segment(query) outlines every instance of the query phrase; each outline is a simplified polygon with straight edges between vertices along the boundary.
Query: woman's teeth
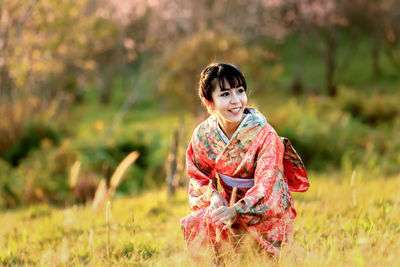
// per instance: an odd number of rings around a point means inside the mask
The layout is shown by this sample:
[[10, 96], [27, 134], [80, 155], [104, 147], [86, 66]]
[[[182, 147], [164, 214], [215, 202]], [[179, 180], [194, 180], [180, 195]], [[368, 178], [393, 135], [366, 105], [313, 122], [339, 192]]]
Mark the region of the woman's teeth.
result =
[[241, 108], [239, 106], [238, 108], [232, 109], [229, 111], [234, 112], [239, 112]]

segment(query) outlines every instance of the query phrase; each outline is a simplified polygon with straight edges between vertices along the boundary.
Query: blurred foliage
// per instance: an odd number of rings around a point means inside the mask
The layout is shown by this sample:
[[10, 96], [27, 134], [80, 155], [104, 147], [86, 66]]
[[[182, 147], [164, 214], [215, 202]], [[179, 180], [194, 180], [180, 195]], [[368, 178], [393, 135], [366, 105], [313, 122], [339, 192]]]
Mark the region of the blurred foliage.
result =
[[29, 151], [39, 147], [40, 143], [45, 140], [45, 141], [49, 141], [57, 145], [61, 139], [60, 134], [55, 131], [55, 130], [42, 125], [29, 125], [26, 130], [26, 131], [20, 139], [4, 152], [4, 159], [10, 163], [14, 167], [18, 165], [20, 161], [29, 153]]
[[[79, 179], [87, 179], [93, 177], [99, 182], [101, 178], [106, 178], [108, 182], [116, 168], [126, 155], [133, 151], [139, 151], [140, 156], [137, 162], [124, 174], [125, 178], [118, 189], [120, 193], [140, 192], [146, 185], [148, 187], [155, 183], [160, 183], [164, 180], [163, 162], [153, 161], [155, 151], [160, 150], [157, 142], [145, 143], [138, 139], [121, 139], [117, 142], [112, 141], [107, 144], [85, 145], [81, 146], [73, 143], [68, 139], [64, 139], [62, 143], [58, 146], [48, 139], [43, 139], [38, 149], [28, 152], [28, 157], [20, 161], [19, 165], [13, 168], [8, 162], [0, 160], [0, 184], [2, 192], [0, 200], [0, 206], [12, 207], [18, 204], [41, 202], [50, 202], [54, 204], [70, 204], [74, 202], [71, 190], [68, 185], [68, 177], [70, 168], [77, 159], [81, 160], [83, 165]], [[157, 134], [153, 137], [157, 140]], [[151, 181], [146, 179], [154, 179]]]
[[9, 96], [14, 89], [29, 93], [39, 89], [41, 94], [51, 97], [62, 91], [71, 93], [75, 97], [79, 97], [79, 91], [84, 89], [86, 81], [90, 76], [81, 74], [97, 69], [96, 55], [104, 54], [115, 46], [116, 29], [114, 25], [97, 14], [96, 2], [88, 0], [77, 2], [68, 0], [58, 1], [2, 1], [1, 6], [2, 14], [2, 28], [0, 32], [0, 38], [3, 42], [0, 56], [3, 61], [1, 65], [1, 94]]
[[260, 87], [265, 79], [265, 73], [269, 73], [269, 69], [267, 63], [273, 59], [273, 54], [267, 50], [263, 49], [259, 46], [253, 46], [245, 43], [244, 39], [234, 33], [228, 34], [218, 34], [212, 31], [202, 31], [183, 41], [175, 48], [171, 51], [167, 51], [166, 55], [159, 79], [159, 93], [161, 98], [166, 100], [171, 107], [181, 109], [190, 110], [195, 113], [202, 109], [197, 93], [198, 81], [201, 72], [203, 68], [212, 62], [229, 62], [238, 66], [246, 73], [252, 73], [252, 81], [259, 83], [253, 86]]
[[[400, 107], [390, 103], [395, 103], [395, 98], [372, 95], [368, 97], [361, 93], [348, 93], [352, 91], [348, 89], [344, 93], [333, 99], [317, 96], [309, 97], [305, 104], [300, 104], [298, 100], [292, 99], [285, 105], [269, 116], [269, 122], [276, 127], [278, 133], [290, 139], [309, 169], [320, 170], [333, 170], [343, 167], [347, 164], [351, 164], [352, 168], [360, 167], [373, 171], [383, 172], [387, 174], [400, 172], [400, 164], [399, 143], [395, 137], [400, 128], [400, 120], [395, 114], [400, 113]], [[360, 108], [356, 114], [349, 106], [357, 104]], [[382, 112], [383, 108], [390, 111]], [[355, 99], [362, 100], [357, 102]]]
[[399, 104], [400, 100], [400, 96], [394, 95], [384, 95], [378, 91], [373, 92], [372, 96], [368, 97], [365, 95], [359, 93], [353, 89], [343, 87], [340, 91], [341, 96], [338, 98], [339, 104], [343, 110], [348, 112], [354, 117], [361, 120], [364, 123], [370, 124], [374, 126], [384, 123], [393, 122], [400, 113], [400, 108]]
[[51, 100], [34, 96], [28, 97], [23, 97], [11, 99], [3, 98], [0, 101], [0, 116], [3, 120], [0, 120], [0, 156], [13, 166], [17, 166], [21, 160], [32, 150], [39, 147], [40, 143], [45, 140], [50, 141], [55, 144], [59, 143], [62, 137], [65, 124], [68, 118], [68, 112], [70, 104], [69, 98], [65, 96], [61, 95]]

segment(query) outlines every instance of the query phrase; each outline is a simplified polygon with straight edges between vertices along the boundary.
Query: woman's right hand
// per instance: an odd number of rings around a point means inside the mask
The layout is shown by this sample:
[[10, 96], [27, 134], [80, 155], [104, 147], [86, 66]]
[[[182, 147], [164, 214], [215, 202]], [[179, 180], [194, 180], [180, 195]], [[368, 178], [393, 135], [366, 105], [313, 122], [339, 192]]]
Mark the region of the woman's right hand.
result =
[[210, 203], [210, 207], [211, 211], [213, 211], [223, 206], [228, 206], [228, 202], [219, 192], [215, 191], [214, 191], [211, 196]]

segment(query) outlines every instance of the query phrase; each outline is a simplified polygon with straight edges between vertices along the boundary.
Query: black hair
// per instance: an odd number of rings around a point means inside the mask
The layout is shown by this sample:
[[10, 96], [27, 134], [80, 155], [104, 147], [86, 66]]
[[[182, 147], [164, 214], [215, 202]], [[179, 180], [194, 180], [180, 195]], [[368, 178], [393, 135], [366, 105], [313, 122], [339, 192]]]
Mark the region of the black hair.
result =
[[200, 98], [203, 98], [211, 102], [212, 102], [212, 93], [216, 86], [217, 81], [222, 91], [227, 90], [225, 86], [225, 78], [231, 88], [237, 88], [242, 86], [246, 92], [247, 88], [247, 84], [244, 76], [241, 70], [237, 67], [231, 64], [227, 63], [212, 63], [205, 68], [202, 72], [200, 76], [198, 92]]

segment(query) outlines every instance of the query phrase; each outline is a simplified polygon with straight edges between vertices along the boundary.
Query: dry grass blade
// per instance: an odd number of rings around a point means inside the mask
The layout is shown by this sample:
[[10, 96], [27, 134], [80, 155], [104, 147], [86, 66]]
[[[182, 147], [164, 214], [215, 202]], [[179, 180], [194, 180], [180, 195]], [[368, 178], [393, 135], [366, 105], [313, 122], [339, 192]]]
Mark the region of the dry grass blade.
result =
[[69, 179], [68, 178], [70, 188], [74, 188], [78, 182], [78, 179], [81, 165], [81, 161], [77, 160], [78, 161], [75, 161], [70, 170]]
[[111, 247], [110, 236], [110, 221], [111, 217], [110, 210], [110, 201], [108, 201], [107, 204], [106, 213], [107, 231], [107, 249], [107, 253], [108, 265], [110, 266]]
[[111, 218], [110, 209], [110, 201], [107, 201], [106, 216], [106, 222], [109, 223]]
[[350, 182], [351, 187], [354, 187], [355, 184], [356, 170], [353, 170]]
[[89, 244], [91, 257], [93, 257], [93, 229], [90, 229], [89, 240]]
[[92, 204], [92, 208], [95, 210], [98, 210], [101, 205], [103, 204], [107, 196], [107, 190], [106, 181], [103, 177], [100, 182], [96, 190], [94, 199]]
[[235, 203], [235, 201], [237, 193], [237, 187], [234, 187], [232, 191], [231, 197], [230, 200], [230, 204], [228, 205], [233, 206]]
[[124, 174], [128, 167], [136, 161], [139, 156], [139, 154], [137, 151], [133, 151], [127, 156], [122, 160], [113, 174], [110, 181], [110, 186], [109, 197], [112, 197], [116, 189], [121, 182]]

